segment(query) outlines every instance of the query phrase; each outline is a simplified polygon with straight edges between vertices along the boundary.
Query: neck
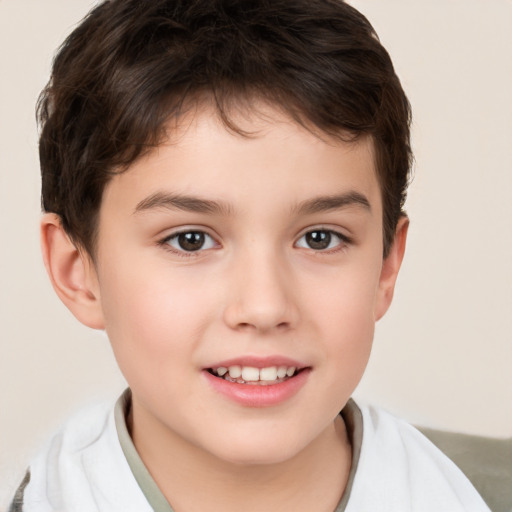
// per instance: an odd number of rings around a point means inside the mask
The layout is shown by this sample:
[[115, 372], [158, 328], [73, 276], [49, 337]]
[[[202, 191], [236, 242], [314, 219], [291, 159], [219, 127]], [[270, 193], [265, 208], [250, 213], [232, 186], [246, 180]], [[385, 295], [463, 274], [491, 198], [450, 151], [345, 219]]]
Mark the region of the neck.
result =
[[172, 434], [161, 424], [151, 424], [136, 408], [128, 420], [133, 440], [139, 454], [163, 494], [176, 512], [202, 512], [207, 509], [212, 512], [259, 512], [263, 510], [270, 512], [304, 511], [333, 512], [340, 500], [347, 483], [351, 462], [351, 448], [343, 419], [339, 416], [305, 448], [290, 459], [274, 464], [236, 464], [220, 459], [183, 439]]

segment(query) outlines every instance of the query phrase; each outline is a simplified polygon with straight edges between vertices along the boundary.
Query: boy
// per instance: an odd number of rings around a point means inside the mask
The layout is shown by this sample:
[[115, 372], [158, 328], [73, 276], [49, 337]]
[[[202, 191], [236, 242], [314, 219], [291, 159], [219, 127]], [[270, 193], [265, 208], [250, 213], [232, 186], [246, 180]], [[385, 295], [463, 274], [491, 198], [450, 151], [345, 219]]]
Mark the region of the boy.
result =
[[100, 407], [72, 419], [30, 467], [14, 501], [12, 510], [102, 510], [249, 511], [488, 510], [464, 476], [414, 429], [376, 409], [360, 407], [349, 399], [364, 371], [372, 343], [374, 324], [388, 309], [405, 247], [408, 222], [403, 209], [411, 157], [409, 142], [409, 106], [387, 54], [364, 17], [343, 2], [326, 0], [310, 1], [116, 0], [99, 4], [66, 41], [55, 60], [51, 82], [40, 100], [43, 195], [42, 245], [45, 263], [56, 292], [76, 317], [91, 328], [105, 329], [130, 388], [111, 411]]

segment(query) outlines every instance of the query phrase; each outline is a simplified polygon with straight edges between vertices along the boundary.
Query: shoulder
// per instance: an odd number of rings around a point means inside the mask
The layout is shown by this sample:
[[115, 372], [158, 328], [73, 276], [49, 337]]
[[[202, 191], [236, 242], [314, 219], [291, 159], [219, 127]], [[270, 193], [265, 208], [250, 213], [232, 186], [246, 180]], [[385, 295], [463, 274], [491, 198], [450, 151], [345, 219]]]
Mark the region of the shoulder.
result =
[[58, 510], [85, 512], [119, 510], [119, 505], [125, 511], [139, 510], [143, 512], [148, 510], [148, 504], [135, 481], [120, 447], [115, 424], [113, 403], [102, 403], [84, 409], [72, 416], [48, 442], [31, 463], [29, 469], [30, 479], [25, 484], [23, 496], [16, 495], [16, 500], [23, 503], [22, 508], [14, 509], [26, 512], [42, 512]]
[[368, 510], [373, 506], [382, 511], [387, 510], [395, 512], [405, 510], [447, 512], [486, 512], [488, 508], [467, 478], [450, 459], [449, 459], [416, 429], [404, 421], [376, 407], [359, 405], [363, 421], [363, 437], [359, 462], [353, 486], [350, 504], [357, 505], [355, 509], [347, 508], [347, 512], [351, 510]]

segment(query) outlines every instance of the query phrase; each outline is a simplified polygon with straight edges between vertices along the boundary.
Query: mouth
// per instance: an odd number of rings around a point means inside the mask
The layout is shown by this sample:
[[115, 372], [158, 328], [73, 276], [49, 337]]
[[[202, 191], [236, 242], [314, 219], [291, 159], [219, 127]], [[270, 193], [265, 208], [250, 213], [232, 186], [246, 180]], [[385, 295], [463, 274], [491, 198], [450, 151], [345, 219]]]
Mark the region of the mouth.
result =
[[278, 384], [286, 381], [294, 377], [306, 368], [298, 368], [294, 366], [271, 366], [259, 368], [251, 366], [232, 365], [230, 366], [221, 366], [213, 368], [208, 368], [206, 371], [215, 377], [229, 382], [257, 386], [266, 386]]
[[299, 393], [306, 384], [312, 371], [312, 367], [301, 364], [297, 361], [282, 357], [275, 357], [261, 358], [248, 356], [240, 360], [223, 361], [203, 369], [203, 374], [212, 389], [230, 401], [249, 408], [274, 407], [286, 402]]

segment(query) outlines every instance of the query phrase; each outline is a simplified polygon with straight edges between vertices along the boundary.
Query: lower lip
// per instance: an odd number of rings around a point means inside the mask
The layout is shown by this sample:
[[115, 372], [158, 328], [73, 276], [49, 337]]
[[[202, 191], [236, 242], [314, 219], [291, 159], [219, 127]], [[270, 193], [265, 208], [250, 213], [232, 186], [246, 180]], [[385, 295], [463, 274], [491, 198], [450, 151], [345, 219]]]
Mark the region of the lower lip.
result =
[[294, 376], [282, 382], [268, 385], [258, 385], [234, 383], [215, 376], [204, 369], [203, 373], [208, 382], [216, 391], [237, 403], [247, 407], [269, 407], [278, 405], [286, 401], [295, 395], [302, 387], [306, 382], [310, 372], [309, 367], [302, 370]]

